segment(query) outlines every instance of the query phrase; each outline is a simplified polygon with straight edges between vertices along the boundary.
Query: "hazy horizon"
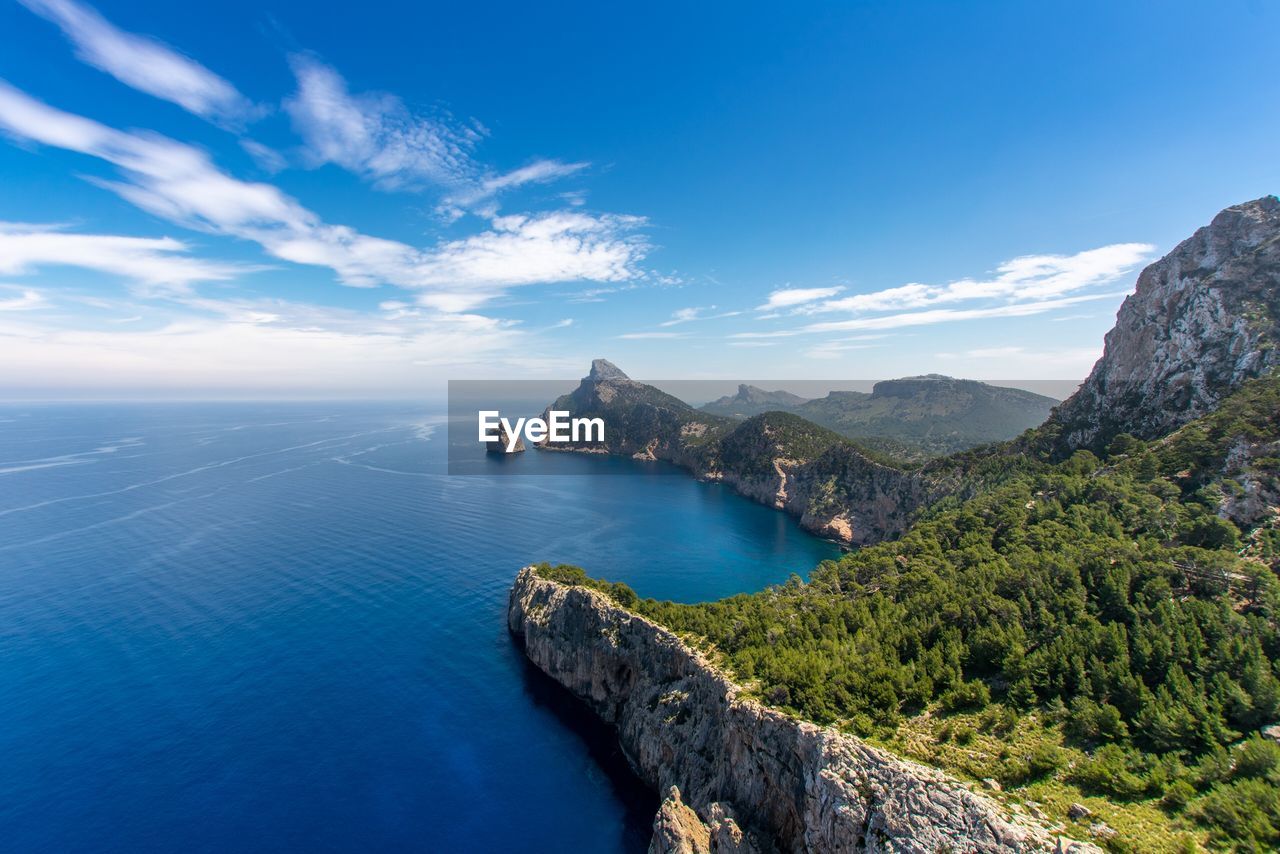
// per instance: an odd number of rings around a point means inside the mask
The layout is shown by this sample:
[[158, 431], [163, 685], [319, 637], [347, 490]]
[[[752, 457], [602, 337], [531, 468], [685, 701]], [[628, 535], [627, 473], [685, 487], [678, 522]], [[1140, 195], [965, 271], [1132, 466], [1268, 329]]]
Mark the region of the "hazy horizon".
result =
[[[370, 7], [364, 15], [326, 16], [293, 1], [267, 11], [245, 0], [192, 8], [146, 3], [21, 0], [0, 5], [0, 171], [9, 190], [0, 203], [0, 398], [406, 399], [450, 378], [578, 376], [593, 355], [605, 353], [634, 376], [898, 377], [932, 372], [971, 378], [1085, 377], [1139, 272], [1225, 208], [1275, 190], [1278, 176], [1272, 152], [1280, 120], [1243, 81], [1270, 79], [1268, 35], [1280, 26], [1280, 8], [1237, 1], [1215, 6], [1082, 3], [1068, 18], [1045, 6], [836, 7], [806, 14], [730, 5], [652, 7], [644, 18], [583, 3], [552, 17], [516, 3], [478, 8]], [[1170, 125], [1169, 103], [1198, 120]]]

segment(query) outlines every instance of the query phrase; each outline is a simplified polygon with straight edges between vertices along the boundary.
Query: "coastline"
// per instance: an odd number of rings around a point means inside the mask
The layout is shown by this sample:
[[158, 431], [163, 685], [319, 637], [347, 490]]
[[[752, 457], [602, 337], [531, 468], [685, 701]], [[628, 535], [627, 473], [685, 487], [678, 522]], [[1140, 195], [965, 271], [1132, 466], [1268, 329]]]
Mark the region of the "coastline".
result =
[[620, 607], [599, 590], [542, 578], [534, 567], [523, 568], [511, 589], [507, 626], [532, 663], [587, 704], [603, 720], [616, 728], [620, 744], [646, 786], [667, 796], [656, 825], [668, 828], [687, 804], [711, 834], [737, 836], [760, 849], [805, 850], [929, 851], [1098, 852], [1097, 846], [1055, 836], [1050, 828], [1007, 814], [999, 804], [940, 771], [895, 756], [846, 733], [790, 717], [757, 701], [706, 657], [664, 627]]

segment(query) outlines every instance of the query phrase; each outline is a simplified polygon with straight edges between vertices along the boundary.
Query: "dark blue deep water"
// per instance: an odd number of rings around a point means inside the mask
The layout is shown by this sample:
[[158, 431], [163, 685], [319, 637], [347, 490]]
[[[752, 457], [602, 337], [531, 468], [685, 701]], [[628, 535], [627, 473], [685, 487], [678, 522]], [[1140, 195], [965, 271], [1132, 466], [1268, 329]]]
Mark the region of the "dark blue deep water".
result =
[[[836, 549], [801, 532], [788, 517], [684, 476], [656, 476], [636, 462], [529, 452], [520, 465], [557, 475], [530, 477], [446, 476], [440, 419], [407, 405], [0, 405], [0, 846], [6, 851], [642, 851], [656, 801], [630, 777], [608, 733], [523, 661], [504, 629], [506, 593], [518, 567], [533, 560], [572, 561], [652, 596], [697, 600], [753, 590], [809, 569]], [[617, 471], [617, 476], [568, 476], [582, 471]]]

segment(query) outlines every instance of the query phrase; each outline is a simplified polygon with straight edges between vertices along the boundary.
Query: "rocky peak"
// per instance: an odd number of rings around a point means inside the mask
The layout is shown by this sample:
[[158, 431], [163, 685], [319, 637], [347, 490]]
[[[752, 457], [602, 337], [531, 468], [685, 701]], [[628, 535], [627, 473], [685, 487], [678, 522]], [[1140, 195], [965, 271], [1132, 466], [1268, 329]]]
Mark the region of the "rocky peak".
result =
[[606, 359], [599, 358], [592, 361], [590, 371], [585, 380], [592, 382], [617, 381], [629, 381], [629, 377], [615, 365]]
[[1061, 447], [1065, 452], [1080, 448], [1102, 449], [1118, 433], [1127, 432], [1146, 439], [1161, 436], [1206, 413], [1248, 379], [1270, 372], [1280, 361], [1275, 345], [1280, 336], [1280, 199], [1270, 196], [1228, 208], [1139, 275], [1135, 292], [1122, 303], [1114, 328], [1106, 335], [1104, 353], [1081, 388], [1060, 406], [1053, 419], [1061, 426]]

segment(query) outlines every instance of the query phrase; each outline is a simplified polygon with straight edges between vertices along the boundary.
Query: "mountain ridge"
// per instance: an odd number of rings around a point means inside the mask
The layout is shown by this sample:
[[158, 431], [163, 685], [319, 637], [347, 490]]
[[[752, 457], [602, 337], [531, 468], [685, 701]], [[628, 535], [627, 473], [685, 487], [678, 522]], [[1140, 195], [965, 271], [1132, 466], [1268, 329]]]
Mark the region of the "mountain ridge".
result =
[[[881, 541], [815, 568], [810, 579], [716, 602], [690, 605], [641, 599], [624, 585], [593, 581], [576, 568], [547, 569], [556, 584], [593, 587], [620, 606], [584, 637], [582, 612], [543, 600], [518, 607], [525, 640], [548, 625], [575, 628], [525, 648], [531, 660], [621, 726], [624, 745], [644, 734], [629, 728], [629, 693], [646, 678], [637, 671], [671, 662], [673, 641], [621, 642], [637, 614], [703, 651], [776, 710], [866, 736], [938, 768], [1006, 789], [1056, 828], [1095, 837], [1110, 850], [1275, 850], [1280, 844], [1280, 749], [1273, 737], [1280, 701], [1280, 377], [1276, 372], [1277, 286], [1280, 281], [1280, 201], [1266, 197], [1227, 209], [1141, 274], [1090, 377], [1043, 425], [1014, 440], [939, 459], [914, 472], [892, 471], [930, 489], [884, 494], [902, 528], [900, 540], [884, 526], [865, 542]], [[824, 787], [845, 774], [839, 761], [822, 758], [809, 776], [765, 800], [723, 778], [692, 776], [693, 792], [671, 791], [659, 814], [653, 850], [691, 850], [704, 836], [713, 850], [745, 850], [743, 829], [771, 831], [784, 849], [904, 850], [948, 831], [950, 816], [914, 802], [929, 824], [902, 839], [826, 820]], [[709, 443], [745, 482], [769, 484], [772, 465], [785, 503], [817, 461], [853, 445], [783, 413], [765, 413]], [[765, 764], [784, 754], [793, 735], [697, 743], [695, 763]], [[712, 729], [727, 725], [723, 704], [684, 710], [691, 695], [678, 679], [656, 702], [674, 725], [710, 713]], [[856, 492], [872, 461], [860, 453], [857, 471], [823, 473], [823, 488]], [[976, 829], [959, 840], [960, 850], [1019, 850]], [[865, 817], [878, 801], [874, 784], [845, 799], [848, 808]], [[599, 681], [590, 676], [598, 655], [621, 664]], [[813, 816], [816, 837], [796, 832], [795, 815]], [[782, 466], [787, 454], [811, 457], [793, 470]], [[530, 586], [524, 573], [512, 595]]]

